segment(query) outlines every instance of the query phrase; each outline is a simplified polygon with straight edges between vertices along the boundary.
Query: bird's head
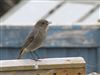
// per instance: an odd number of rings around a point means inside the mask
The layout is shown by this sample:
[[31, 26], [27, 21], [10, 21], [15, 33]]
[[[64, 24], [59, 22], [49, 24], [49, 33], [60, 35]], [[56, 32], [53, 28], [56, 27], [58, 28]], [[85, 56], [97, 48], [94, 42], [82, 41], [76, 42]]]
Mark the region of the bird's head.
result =
[[39, 20], [36, 24], [35, 27], [46, 29], [50, 23], [50, 22], [44, 19]]

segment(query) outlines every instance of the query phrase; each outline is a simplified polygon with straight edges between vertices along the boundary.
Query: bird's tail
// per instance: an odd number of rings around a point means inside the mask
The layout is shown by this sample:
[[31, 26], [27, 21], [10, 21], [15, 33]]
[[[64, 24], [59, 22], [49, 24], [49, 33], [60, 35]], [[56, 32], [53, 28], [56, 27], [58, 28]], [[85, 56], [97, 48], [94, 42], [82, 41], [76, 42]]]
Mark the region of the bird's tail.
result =
[[22, 48], [17, 58], [17, 59], [21, 59], [22, 58], [23, 50], [25, 49]]

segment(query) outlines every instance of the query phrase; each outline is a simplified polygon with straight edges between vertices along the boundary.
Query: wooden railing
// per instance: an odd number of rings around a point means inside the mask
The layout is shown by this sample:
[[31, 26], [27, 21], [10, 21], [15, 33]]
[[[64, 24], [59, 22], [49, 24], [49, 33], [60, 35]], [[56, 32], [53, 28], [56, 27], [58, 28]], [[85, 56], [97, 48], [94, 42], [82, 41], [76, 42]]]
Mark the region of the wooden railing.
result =
[[39, 61], [35, 61], [30, 59], [26, 59], [14, 60], [1, 60], [0, 63], [0, 74], [3, 75], [86, 75], [85, 68], [85, 64], [86, 64], [83, 58], [81, 57], [72, 57], [68, 58], [51, 58], [39, 59]]

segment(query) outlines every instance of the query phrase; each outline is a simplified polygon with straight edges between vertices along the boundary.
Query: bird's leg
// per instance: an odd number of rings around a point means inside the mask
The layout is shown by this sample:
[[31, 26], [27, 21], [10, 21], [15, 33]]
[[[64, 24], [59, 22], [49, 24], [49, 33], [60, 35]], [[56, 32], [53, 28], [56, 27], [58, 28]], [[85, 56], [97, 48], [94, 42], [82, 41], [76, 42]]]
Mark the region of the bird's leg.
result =
[[[31, 50], [30, 53], [31, 55], [33, 60], [38, 61], [38, 58], [34, 58], [33, 52]], [[34, 54], [36, 54], [35, 52]]]
[[32, 57], [33, 59], [34, 57], [34, 56], [30, 50], [30, 53]]
[[40, 59], [39, 55], [34, 51], [33, 53], [37, 56], [37, 59]]

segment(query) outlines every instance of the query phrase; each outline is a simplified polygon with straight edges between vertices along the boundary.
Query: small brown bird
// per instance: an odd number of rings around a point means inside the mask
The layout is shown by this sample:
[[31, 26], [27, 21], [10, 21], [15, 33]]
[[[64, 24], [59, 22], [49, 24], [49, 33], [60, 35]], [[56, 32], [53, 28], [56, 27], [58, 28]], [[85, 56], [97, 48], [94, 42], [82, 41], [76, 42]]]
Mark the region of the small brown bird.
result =
[[[38, 21], [31, 32], [29, 34], [24, 43], [24, 44], [21, 49], [20, 53], [18, 57], [18, 59], [22, 58], [23, 54], [27, 52], [30, 52], [31, 53], [31, 52], [36, 50], [37, 49], [41, 47], [41, 45], [45, 38], [47, 33], [48, 25], [49, 23], [51, 23], [46, 20], [42, 19]], [[32, 55], [33, 54], [31, 54], [31, 55]]]

